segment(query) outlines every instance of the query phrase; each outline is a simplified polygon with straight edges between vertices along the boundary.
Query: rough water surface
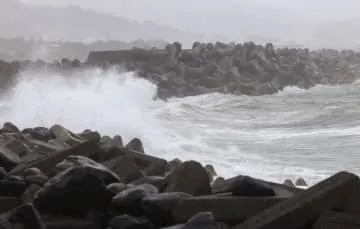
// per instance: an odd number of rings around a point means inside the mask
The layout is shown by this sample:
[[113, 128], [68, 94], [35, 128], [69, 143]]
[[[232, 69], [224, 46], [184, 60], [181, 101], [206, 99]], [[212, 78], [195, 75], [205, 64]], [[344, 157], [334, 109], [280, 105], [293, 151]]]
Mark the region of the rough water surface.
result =
[[157, 87], [146, 80], [137, 78], [130, 72], [120, 74], [111, 71], [87, 70], [67, 77], [59, 73], [43, 72], [23, 72], [19, 77], [16, 85], [7, 93], [1, 95], [0, 110], [1, 122], [11, 121], [23, 128], [30, 126], [49, 126], [55, 123], [61, 124], [72, 130], [80, 132], [85, 129], [99, 130], [101, 133], [110, 135], [121, 134], [125, 141], [137, 136], [142, 139], [147, 153], [161, 156], [167, 158], [193, 159], [214, 165], [219, 175], [227, 177], [239, 174], [245, 174], [275, 181], [281, 181], [288, 178], [304, 177], [310, 184], [318, 181], [340, 170], [346, 170], [360, 174], [360, 84], [356, 82], [350, 85], [332, 86], [317, 86], [308, 90], [289, 87], [274, 95], [249, 97], [218, 94], [211, 94], [170, 100], [166, 102], [153, 100]]

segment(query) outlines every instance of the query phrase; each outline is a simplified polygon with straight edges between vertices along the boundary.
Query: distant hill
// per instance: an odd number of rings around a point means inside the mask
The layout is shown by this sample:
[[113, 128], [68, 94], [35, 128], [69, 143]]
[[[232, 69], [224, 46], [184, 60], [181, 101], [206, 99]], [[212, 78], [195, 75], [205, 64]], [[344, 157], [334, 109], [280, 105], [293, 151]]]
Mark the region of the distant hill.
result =
[[152, 22], [142, 22], [132, 21], [125, 18], [83, 9], [73, 6], [61, 8], [56, 8], [41, 6], [27, 5], [15, 0], [1, 0], [0, 7], [0, 37], [34, 37], [38, 38], [40, 37], [53, 40], [82, 41], [89, 39], [97, 40], [101, 39], [110, 40], [133, 41], [138, 39], [149, 40], [159, 40], [189, 42], [196, 40], [202, 40], [203, 35], [199, 33], [179, 30], [173, 28], [169, 26], [157, 24]]

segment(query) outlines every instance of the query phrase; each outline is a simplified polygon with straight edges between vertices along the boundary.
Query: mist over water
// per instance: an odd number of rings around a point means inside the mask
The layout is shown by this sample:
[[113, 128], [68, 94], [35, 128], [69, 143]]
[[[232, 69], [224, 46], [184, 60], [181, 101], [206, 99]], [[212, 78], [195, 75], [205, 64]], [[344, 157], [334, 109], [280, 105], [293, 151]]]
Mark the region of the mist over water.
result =
[[0, 98], [0, 117], [3, 122], [12, 121], [21, 128], [39, 126], [49, 127], [54, 124], [61, 124], [77, 133], [87, 129], [97, 130], [104, 135], [121, 135], [125, 142], [136, 136], [142, 139], [147, 153], [168, 159], [179, 158], [185, 160], [192, 159], [213, 164], [219, 175], [226, 177], [239, 174], [245, 174], [275, 181], [281, 181], [286, 178], [294, 179], [301, 176], [312, 183], [340, 170], [348, 170], [360, 174], [359, 162], [360, 128], [360, 84], [336, 86], [317, 86], [309, 90], [305, 90], [294, 87], [288, 87], [278, 94], [254, 97], [213, 94], [176, 99], [171, 99], [167, 102], [153, 100], [157, 87], [146, 80], [138, 78], [131, 72], [118, 73], [114, 70], [107, 71], [92, 69], [65, 75], [48, 71], [36, 72], [27, 71], [19, 75], [15, 86]]

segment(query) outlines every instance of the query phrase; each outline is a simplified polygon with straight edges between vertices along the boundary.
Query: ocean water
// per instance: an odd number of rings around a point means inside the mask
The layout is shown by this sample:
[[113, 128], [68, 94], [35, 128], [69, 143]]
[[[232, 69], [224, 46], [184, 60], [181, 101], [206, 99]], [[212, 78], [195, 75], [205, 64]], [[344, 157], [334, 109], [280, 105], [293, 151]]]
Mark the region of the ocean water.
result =
[[294, 87], [288, 87], [276, 94], [256, 97], [212, 94], [170, 100], [166, 102], [153, 100], [157, 87], [146, 80], [138, 78], [131, 72], [120, 73], [110, 70], [105, 72], [97, 68], [67, 75], [48, 71], [34, 72], [29, 71], [19, 74], [16, 84], [0, 97], [0, 117], [2, 122], [11, 121], [20, 127], [44, 126], [49, 127], [54, 124], [61, 124], [77, 133], [87, 129], [97, 130], [104, 135], [121, 135], [126, 142], [135, 137], [142, 139], [147, 153], [168, 159], [197, 160], [205, 164], [213, 164], [219, 176], [228, 177], [241, 174], [280, 182], [287, 178], [303, 177], [311, 184], [316, 182], [340, 170], [346, 170], [360, 174], [360, 83], [356, 82], [352, 85], [330, 86], [317, 86], [309, 90], [305, 90]]

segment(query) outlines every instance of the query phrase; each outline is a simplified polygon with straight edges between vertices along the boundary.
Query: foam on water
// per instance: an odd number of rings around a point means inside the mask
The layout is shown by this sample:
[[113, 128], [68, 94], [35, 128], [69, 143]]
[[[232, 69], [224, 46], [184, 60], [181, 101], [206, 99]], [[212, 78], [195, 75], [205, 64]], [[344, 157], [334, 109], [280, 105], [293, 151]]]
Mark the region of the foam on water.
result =
[[305, 177], [311, 184], [341, 169], [347, 169], [360, 173], [358, 166], [360, 159], [357, 155], [360, 140], [358, 136], [360, 132], [360, 123], [358, 119], [360, 112], [359, 100], [360, 90], [359, 84], [344, 86], [318, 86], [308, 90], [289, 87], [275, 95], [254, 97], [225, 95], [217, 93], [178, 99], [171, 99], [167, 102], [153, 100], [156, 90], [156, 86], [145, 80], [138, 78], [131, 72], [105, 71], [98, 69], [91, 69], [66, 75], [47, 71], [36, 72], [26, 71], [19, 75], [16, 85], [0, 99], [0, 116], [2, 121], [12, 121], [22, 128], [34, 126], [50, 126], [56, 123], [78, 132], [88, 129], [99, 130], [102, 134], [111, 135], [119, 134], [127, 141], [136, 136], [143, 140], [147, 153], [157, 155], [169, 159], [178, 158], [186, 160], [191, 159], [213, 164], [220, 176], [231, 176], [239, 174], [246, 174], [281, 182], [285, 178]]
[[18, 78], [16, 86], [2, 100], [2, 107], [6, 108], [1, 115], [2, 120], [12, 120], [22, 127], [36, 126], [37, 125], [49, 126], [55, 123], [62, 124], [74, 130], [79, 132], [85, 129], [95, 129], [112, 135], [121, 133], [126, 139], [133, 137], [138, 137], [143, 138], [150, 135], [154, 135], [157, 129], [156, 121], [146, 109], [153, 103], [152, 99], [156, 91], [156, 87], [148, 81], [135, 77], [133, 73], [129, 72], [119, 74], [114, 71], [104, 71], [97, 69], [95, 70], [87, 70], [75, 73], [65, 76], [61, 74], [46, 71], [38, 72], [23, 72]]

